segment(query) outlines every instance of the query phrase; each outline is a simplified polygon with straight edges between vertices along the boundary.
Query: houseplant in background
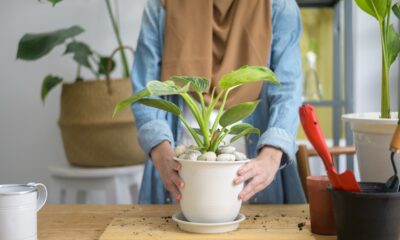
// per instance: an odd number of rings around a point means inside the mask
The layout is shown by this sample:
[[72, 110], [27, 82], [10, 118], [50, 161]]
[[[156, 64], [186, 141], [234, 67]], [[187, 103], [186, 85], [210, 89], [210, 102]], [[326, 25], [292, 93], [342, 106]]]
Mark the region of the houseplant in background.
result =
[[[42, 84], [41, 97], [43, 102], [48, 93], [58, 85], [62, 83], [61, 108], [59, 121], [64, 147], [68, 160], [72, 165], [88, 167], [104, 167], [130, 165], [142, 163], [145, 159], [144, 154], [137, 142], [136, 135], [136, 130], [132, 113], [128, 110], [124, 111], [116, 120], [111, 119], [112, 112], [116, 103], [122, 98], [128, 97], [132, 94], [130, 80], [130, 70], [125, 51], [130, 48], [123, 45], [120, 35], [119, 25], [116, 20], [109, 0], [105, 0], [106, 5], [113, 29], [119, 46], [109, 55], [103, 55], [98, 53], [87, 44], [75, 38], [84, 31], [80, 25], [49, 32], [33, 34], [25, 34], [21, 39], [18, 46], [17, 59], [32, 61], [43, 57], [57, 47], [65, 47], [64, 55], [71, 55], [77, 64], [77, 73], [74, 83], [65, 83], [62, 77], [50, 74], [45, 77]], [[112, 59], [117, 52], [121, 53], [123, 72], [123, 78], [110, 80], [110, 75], [117, 63]], [[97, 81], [84, 81], [80, 73], [83, 69], [89, 70]], [[47, 0], [55, 5], [62, 0]]]
[[[156, 80], [148, 82], [145, 89], [141, 90], [131, 97], [119, 103], [115, 109], [115, 113], [136, 103], [142, 104], [160, 109], [171, 113], [177, 116], [188, 130], [196, 143], [196, 146], [179, 146], [175, 149], [177, 161], [181, 162], [182, 168], [179, 174], [185, 182], [185, 188], [181, 190], [182, 196], [180, 204], [184, 216], [191, 222], [206, 223], [220, 223], [234, 220], [238, 215], [241, 204], [238, 195], [244, 185], [234, 185], [233, 180], [236, 175], [238, 168], [248, 161], [245, 154], [235, 151], [235, 147], [222, 143], [227, 135], [236, 135], [229, 141], [231, 143], [244, 136], [251, 134], [259, 134], [259, 130], [248, 123], [237, 123], [250, 115], [256, 108], [259, 101], [241, 103], [224, 109], [229, 92], [240, 85], [262, 80], [279, 84], [273, 72], [269, 68], [254, 66], [244, 66], [225, 75], [219, 80], [219, 94], [213, 89], [211, 95], [211, 101], [206, 105], [202, 93], [209, 90], [209, 80], [201, 77], [175, 76], [164, 82]], [[194, 128], [187, 123], [180, 108], [173, 103], [156, 97], [166, 95], [180, 95], [183, 99], [195, 118], [199, 128]], [[217, 103], [221, 98], [222, 100], [214, 123], [209, 125], [209, 118]], [[192, 96], [196, 97], [199, 101], [199, 106], [195, 101]], [[178, 86], [175, 82], [180, 83]]]
[[350, 123], [353, 132], [362, 181], [377, 181], [384, 182], [392, 172], [390, 164], [386, 164], [387, 159], [389, 159], [389, 153], [387, 150], [397, 122], [397, 117], [395, 113], [391, 113], [390, 106], [389, 76], [390, 68], [396, 59], [400, 51], [400, 36], [391, 23], [390, 19], [392, 10], [395, 15], [400, 19], [400, 6], [398, 2], [392, 6], [392, 0], [355, 0], [358, 7], [377, 20], [381, 36], [382, 60], [381, 97], [381, 113], [360, 113], [344, 114], [343, 119]]

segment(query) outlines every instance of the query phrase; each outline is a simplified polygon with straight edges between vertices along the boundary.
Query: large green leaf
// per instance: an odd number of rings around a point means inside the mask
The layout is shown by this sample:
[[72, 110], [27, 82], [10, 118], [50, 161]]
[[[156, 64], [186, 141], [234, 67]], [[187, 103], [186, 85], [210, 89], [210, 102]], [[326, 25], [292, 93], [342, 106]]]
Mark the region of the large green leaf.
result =
[[391, 66], [396, 59], [400, 51], [400, 35], [394, 29], [393, 25], [391, 24], [389, 27], [387, 37], [387, 44], [388, 54], [389, 66]]
[[78, 35], [84, 31], [81, 27], [77, 26], [72, 26], [72, 27], [64, 29], [54, 31], [50, 32], [35, 34], [25, 34], [19, 42], [17, 54], [17, 59], [30, 60], [34, 60], [38, 59], [42, 57], [48, 53], [55, 47], [63, 43], [67, 39], [74, 37]]
[[258, 104], [261, 101], [257, 100], [259, 101], [241, 103], [234, 106], [225, 111], [222, 115], [220, 119], [219, 123], [222, 127], [226, 127], [243, 119], [250, 115], [256, 108]]
[[222, 90], [228, 89], [234, 87], [244, 84], [250, 83], [262, 80], [271, 82], [278, 85], [280, 84], [275, 75], [270, 69], [265, 67], [259, 66], [244, 66], [223, 76], [219, 81], [219, 85]]
[[[100, 60], [98, 66], [98, 73], [101, 74], [108, 75], [115, 69], [116, 63], [114, 60], [109, 57], [103, 57], [105, 56], [101, 57], [100, 56]], [[109, 69], [108, 70], [109, 66], [111, 60], [111, 68]]]
[[383, 20], [386, 16], [388, 13], [388, 9], [390, 9], [391, 1], [392, 0], [355, 0], [356, 3], [360, 9], [361, 9], [368, 14], [374, 17], [379, 21], [383, 21]]
[[174, 95], [187, 92], [189, 90], [190, 84], [191, 83], [189, 83], [182, 87], [177, 86], [173, 81], [164, 81], [164, 82], [156, 80], [155, 80], [148, 82], [147, 87], [147, 88], [152, 96], [157, 96]]
[[259, 135], [260, 135], [260, 130], [256, 128], [248, 128], [246, 129], [245, 129], [241, 132], [235, 136], [230, 140], [230, 143], [232, 143], [239, 139], [241, 137], [246, 136], [253, 133]]
[[199, 93], [201, 93], [208, 89], [210, 83], [208, 79], [199, 77], [181, 76], [173, 76], [171, 79], [171, 80], [184, 83], [186, 84], [190, 83], [191, 88], [195, 91]]
[[123, 109], [129, 106], [130, 106], [139, 100], [150, 95], [150, 93], [148, 89], [144, 89], [129, 97], [129, 98], [122, 101], [117, 104], [114, 110], [113, 116], [114, 118], [116, 114]]
[[170, 112], [178, 116], [182, 114], [182, 111], [178, 106], [171, 102], [164, 100], [159, 99], [143, 98], [144, 99], [140, 99], [136, 102], [147, 106], [148, 106], [160, 109], [165, 111]]
[[90, 69], [92, 69], [92, 67], [89, 61], [89, 58], [92, 54], [90, 47], [86, 44], [82, 42], [75, 41], [71, 41], [73, 42], [68, 43], [65, 51], [64, 54], [69, 54], [69, 53], [73, 54], [73, 58], [77, 63], [82, 65]]
[[47, 75], [44, 79], [42, 83], [41, 94], [41, 99], [44, 103], [44, 101], [50, 91], [56, 86], [61, 83], [62, 83], [63, 79], [57, 76], [49, 75]]
[[253, 126], [247, 123], [239, 123], [241, 124], [237, 124], [231, 127], [229, 131], [230, 134], [236, 135], [240, 133], [246, 129], [250, 128], [254, 128]]
[[392, 6], [392, 10], [394, 14], [395, 14], [398, 19], [400, 19], [400, 2], [398, 2]]

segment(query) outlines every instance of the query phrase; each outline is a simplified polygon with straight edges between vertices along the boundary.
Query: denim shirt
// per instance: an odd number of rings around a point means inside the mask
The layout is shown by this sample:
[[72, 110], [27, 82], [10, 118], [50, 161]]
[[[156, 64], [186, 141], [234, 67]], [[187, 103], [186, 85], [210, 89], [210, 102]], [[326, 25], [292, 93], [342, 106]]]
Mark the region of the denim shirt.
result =
[[[306, 201], [300, 182], [295, 161], [295, 153], [297, 149], [295, 142], [298, 125], [298, 109], [301, 103], [301, 85], [302, 77], [299, 41], [301, 33], [301, 22], [299, 10], [295, 0], [272, 0], [272, 25], [273, 29], [272, 46], [269, 61], [269, 66], [275, 73], [282, 86], [265, 83], [259, 97], [261, 101], [254, 113], [244, 121], [260, 129], [263, 134], [259, 137], [253, 134], [246, 140], [247, 154], [249, 158], [255, 157], [260, 148], [267, 145], [281, 149], [283, 153], [281, 168], [277, 173], [272, 184], [252, 198], [249, 202], [276, 203], [302, 203]], [[149, 0], [144, 10], [140, 32], [136, 50], [132, 74], [133, 89], [135, 93], [145, 88], [148, 81], [160, 79], [162, 60], [165, 11], [159, 0]], [[180, 139], [182, 131], [182, 125], [177, 117], [164, 111], [138, 104], [134, 104], [132, 108], [136, 121], [139, 143], [149, 157], [150, 150], [166, 139], [174, 146]], [[139, 203], [168, 203], [172, 202], [170, 195], [164, 187], [159, 174], [149, 158], [146, 162], [139, 199]], [[183, 109], [184, 101], [178, 96], [160, 97], [173, 102]]]

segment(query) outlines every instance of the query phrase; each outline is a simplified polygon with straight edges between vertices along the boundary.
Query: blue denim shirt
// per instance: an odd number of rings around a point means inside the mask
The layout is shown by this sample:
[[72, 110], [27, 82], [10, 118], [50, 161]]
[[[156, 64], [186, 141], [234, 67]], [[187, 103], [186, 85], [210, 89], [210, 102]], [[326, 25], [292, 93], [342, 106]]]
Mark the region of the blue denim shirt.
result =
[[[247, 154], [250, 158], [256, 156], [259, 149], [266, 145], [274, 146], [281, 149], [284, 153], [281, 170], [276, 174], [274, 182], [265, 189], [253, 197], [249, 202], [278, 203], [305, 203], [305, 197], [300, 182], [295, 161], [296, 146], [295, 141], [298, 125], [298, 108], [301, 103], [301, 82], [302, 78], [299, 40], [301, 33], [301, 21], [298, 7], [295, 0], [272, 0], [272, 9], [273, 37], [269, 66], [276, 74], [282, 86], [278, 86], [265, 83], [259, 97], [262, 101], [252, 115], [248, 117], [245, 121], [260, 129], [263, 134], [259, 137], [252, 135], [246, 140], [247, 146]], [[165, 10], [158, 0], [149, 0], [145, 8], [133, 66], [132, 75], [133, 91], [137, 92], [143, 89], [148, 81], [160, 79], [160, 74], [162, 62], [164, 25]], [[182, 126], [177, 117], [164, 111], [138, 104], [133, 104], [132, 109], [135, 117], [138, 130], [138, 140], [145, 153], [149, 155], [151, 149], [166, 139], [173, 145], [180, 140]], [[163, 185], [158, 172], [152, 163], [151, 159], [147, 159], [138, 203], [168, 203], [172, 201], [170, 195]], [[162, 98], [173, 102], [183, 109], [183, 100], [178, 96], [168, 96]]]

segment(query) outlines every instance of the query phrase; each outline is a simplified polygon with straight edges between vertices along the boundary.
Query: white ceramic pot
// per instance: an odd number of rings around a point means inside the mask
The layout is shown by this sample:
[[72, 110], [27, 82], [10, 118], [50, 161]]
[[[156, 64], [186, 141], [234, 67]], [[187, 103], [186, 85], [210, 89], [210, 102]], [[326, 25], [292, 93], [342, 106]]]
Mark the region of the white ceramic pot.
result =
[[349, 122], [353, 133], [361, 177], [362, 181], [373, 182], [386, 182], [388, 178], [394, 174], [390, 160], [390, 143], [397, 124], [397, 113], [392, 113], [391, 119], [379, 119], [380, 113], [353, 113], [343, 115], [342, 117], [345, 122]]
[[47, 191], [45, 186], [40, 183], [31, 183], [24, 185], [9, 184], [7, 185], [0, 185], [0, 240], [37, 240], [37, 212], [42, 208], [46, 201], [47, 197]]
[[175, 159], [181, 163], [182, 168], [179, 174], [185, 183], [185, 187], [181, 190], [182, 198], [180, 201], [180, 205], [182, 212], [187, 219], [192, 222], [205, 223], [220, 223], [232, 221], [238, 216], [241, 207], [242, 201], [238, 199], [238, 195], [243, 188], [244, 184], [234, 185], [233, 181], [237, 174], [238, 169], [248, 161], [214, 161], [210, 162], [206, 161], [195, 161]]

